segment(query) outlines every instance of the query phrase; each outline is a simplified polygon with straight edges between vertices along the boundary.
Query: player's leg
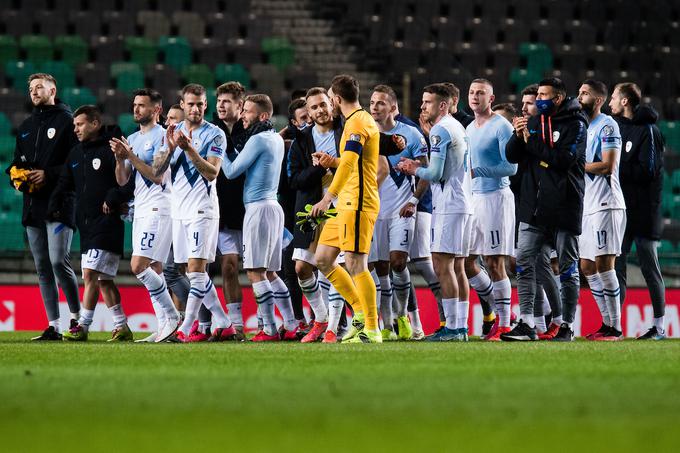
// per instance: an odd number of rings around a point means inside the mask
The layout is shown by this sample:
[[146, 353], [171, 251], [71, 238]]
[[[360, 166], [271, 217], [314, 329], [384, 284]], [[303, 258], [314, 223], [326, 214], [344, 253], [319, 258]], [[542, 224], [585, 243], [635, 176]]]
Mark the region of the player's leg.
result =
[[60, 330], [61, 332], [58, 299], [58, 290], [49, 255], [49, 249], [46, 226], [40, 228], [28, 226], [26, 230], [29, 245], [34, 261], [38, 277], [40, 290], [48, 321], [48, 326], [42, 334], [31, 339], [35, 340], [61, 340]]
[[80, 304], [77, 278], [70, 262], [70, 250], [73, 234], [73, 230], [64, 224], [58, 223], [46, 222], [46, 228], [48, 249], [54, 275], [66, 298], [70, 314], [71, 326], [75, 325], [79, 316]]
[[82, 275], [84, 286], [81, 311], [78, 323], [63, 334], [64, 340], [73, 341], [87, 341], [89, 329], [93, 321], [94, 313], [99, 295], [99, 273], [94, 270], [87, 267], [91, 264], [87, 257], [97, 252], [94, 250], [88, 250], [86, 254], [82, 254], [81, 259]]
[[466, 271], [470, 286], [475, 289], [479, 297], [484, 319], [487, 324], [487, 329], [494, 322], [496, 315], [493, 310], [503, 307], [496, 307], [494, 297], [492, 281], [487, 271], [479, 266], [477, 260], [479, 256], [483, 254], [484, 250], [485, 238], [484, 232], [486, 228], [481, 217], [486, 199], [477, 195], [473, 195], [473, 201], [475, 213], [472, 216], [470, 253], [466, 260]]
[[456, 328], [463, 341], [467, 341], [468, 337], [469, 296], [469, 281], [468, 281], [465, 269], [465, 264], [466, 258], [457, 256], [454, 260], [454, 269], [458, 290], [458, 297], [459, 301], [457, 305], [456, 324]]
[[303, 294], [298, 282], [297, 275], [295, 269], [295, 261], [291, 258], [295, 248], [289, 246], [283, 249], [282, 253], [281, 264], [282, 279], [287, 287], [290, 294], [291, 303], [298, 331], [298, 334], [308, 330], [308, 326], [305, 314], [303, 310], [302, 298]]
[[400, 217], [389, 220], [388, 227], [389, 260], [392, 273], [392, 283], [396, 308], [397, 322], [400, 339], [410, 339], [414, 333], [408, 317], [408, 303], [411, 286], [411, 278], [407, 263], [415, 228], [415, 217]]
[[[324, 301], [319, 279], [317, 279], [314, 266], [310, 263], [302, 258], [303, 252], [312, 253], [307, 250], [297, 249], [292, 253], [295, 259], [295, 269], [299, 285], [309, 304], [314, 314], [314, 325], [306, 335], [302, 338], [301, 342], [306, 343], [321, 340], [328, 327], [328, 322], [329, 316], [327, 303]], [[313, 254], [309, 260], [313, 261]]]
[[431, 224], [432, 214], [422, 211], [417, 213], [416, 220], [416, 226], [414, 232], [414, 236], [409, 253], [411, 263], [426, 281], [436, 300], [440, 323], [440, 327], [445, 324], [445, 320], [441, 303], [441, 289], [432, 264], [430, 244], [431, 237]]
[[579, 294], [579, 270], [578, 265], [579, 249], [578, 236], [571, 232], [564, 230], [557, 230], [555, 237], [555, 246], [558, 256], [561, 285], [561, 295], [563, 314], [563, 322], [558, 333], [552, 341], [573, 341], [573, 336], [572, 324], [575, 320], [575, 317]]
[[637, 253], [641, 270], [650, 293], [654, 319], [652, 328], [646, 333], [638, 338], [645, 339], [660, 340], [666, 338], [665, 327], [665, 287], [659, 264], [657, 252], [657, 242], [653, 240], [639, 237], [635, 239]]
[[239, 267], [240, 255], [243, 249], [242, 242], [242, 232], [238, 230], [225, 229], [219, 232], [218, 241], [218, 249], [220, 253], [221, 272], [223, 284], [223, 293], [226, 303], [228, 316], [239, 333], [243, 334], [244, 324], [242, 314], [242, 289], [239, 280]]

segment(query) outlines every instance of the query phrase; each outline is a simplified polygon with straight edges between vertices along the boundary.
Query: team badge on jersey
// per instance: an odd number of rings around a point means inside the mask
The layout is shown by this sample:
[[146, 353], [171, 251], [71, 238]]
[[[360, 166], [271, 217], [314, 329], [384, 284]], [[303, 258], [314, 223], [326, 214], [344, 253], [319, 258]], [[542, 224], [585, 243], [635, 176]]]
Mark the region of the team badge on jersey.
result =
[[558, 131], [553, 131], [553, 142], [557, 142], [559, 140], [560, 136], [560, 132]]
[[431, 145], [434, 147], [438, 145], [441, 141], [441, 137], [437, 135], [433, 135], [430, 139]]
[[424, 137], [421, 134], [420, 138], [420, 142], [422, 146], [427, 146], [427, 143]]
[[351, 141], [355, 141], [359, 142], [361, 139], [360, 135], [358, 134], [350, 134], [349, 139], [347, 140]]
[[633, 146], [633, 145], [631, 141], [627, 141], [626, 143], [626, 147], [625, 148], [626, 152], [630, 152]]
[[602, 129], [602, 135], [608, 137], [606, 136], [611, 136], [614, 132], [614, 131], [613, 127], [609, 125], [605, 125]]
[[152, 144], [151, 141], [148, 141], [144, 143], [144, 150], [150, 150], [152, 148]]
[[101, 165], [101, 160], [98, 158], [94, 158], [92, 162], [92, 167], [93, 165], [94, 170], [98, 170], [99, 169]]
[[49, 128], [47, 131], [47, 135], [48, 139], [53, 139], [56, 133], [56, 129], [54, 128]]

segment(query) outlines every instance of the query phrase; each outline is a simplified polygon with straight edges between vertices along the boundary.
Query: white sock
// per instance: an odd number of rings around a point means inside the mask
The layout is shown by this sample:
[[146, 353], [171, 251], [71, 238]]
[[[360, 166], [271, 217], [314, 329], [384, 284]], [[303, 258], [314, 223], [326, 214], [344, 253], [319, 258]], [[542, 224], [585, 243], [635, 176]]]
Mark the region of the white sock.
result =
[[401, 271], [392, 271], [394, 298], [397, 304], [398, 309], [397, 316], [399, 317], [406, 316], [411, 283], [410, 273], [408, 267], [406, 267]]
[[70, 313], [70, 319], [78, 320], [80, 316], [80, 312], [74, 312]]
[[611, 325], [611, 322], [607, 302], [606, 304], [603, 289], [603, 281], [600, 273], [596, 273], [591, 275], [586, 276], [592, 294], [595, 300], [601, 315], [603, 323], [609, 326]]
[[53, 327], [56, 332], [61, 332], [60, 320], [59, 319], [55, 319], [57, 320], [49, 321], [48, 325], [52, 327]]
[[459, 301], [457, 308], [457, 320], [456, 318], [457, 329], [463, 329], [463, 328], [467, 329], [468, 327], [469, 301]]
[[612, 327], [619, 331], [622, 331], [621, 320], [620, 295], [620, 289], [617, 277], [616, 276], [616, 271], [613, 269], [599, 274], [603, 285], [604, 298]]
[[390, 277], [388, 276], [380, 276], [381, 295], [380, 312], [383, 322], [383, 328], [391, 330], [393, 329], [392, 322], [392, 304], [393, 292]]
[[478, 295], [478, 297], [490, 306], [497, 311], [493, 293], [494, 285], [489, 276], [483, 269], [478, 274], [468, 279], [470, 287], [474, 289]]
[[198, 326], [198, 330], [200, 333], [207, 334], [210, 329], [211, 329], [212, 323], [213, 322], [199, 322]]
[[546, 316], [550, 315], [552, 311], [552, 310], [546, 293], [544, 289], [542, 292], [543, 295], [542, 308], [543, 315]]
[[374, 281], [374, 283], [376, 287], [376, 302], [377, 308], [376, 306], [378, 313], [379, 313], [381, 301], [381, 286], [380, 279], [375, 268], [374, 269], [370, 271], [372, 277]]
[[231, 327], [232, 323], [228, 316], [226, 314], [220, 301], [215, 287], [207, 274], [206, 275], [207, 281], [203, 303], [207, 309], [212, 313], [212, 322], [216, 328], [227, 328]]
[[328, 325], [327, 330], [331, 331], [337, 334], [338, 325], [342, 314], [342, 310], [343, 310], [345, 306], [345, 302], [343, 298], [331, 284], [329, 291], [329, 312]]
[[534, 328], [535, 328], [535, 322], [533, 314], [534, 313], [530, 314], [526, 313], [528, 314], [520, 314], [520, 317], [521, 321], [528, 325], [529, 327]]
[[155, 315], [157, 319], [157, 331], [160, 331], [162, 327], [165, 323], [167, 319], [165, 312], [159, 302], [152, 297], [151, 299], [152, 305]]
[[554, 317], [552, 318], [551, 323], [553, 324], [560, 325], [563, 323], [563, 319], [561, 314], [560, 316]]
[[409, 313], [412, 327], [414, 332], [422, 332], [423, 330], [421, 321], [420, 316], [419, 309], [415, 309], [417, 310], [411, 311]]
[[446, 326], [448, 329], [455, 330], [457, 327], [457, 319], [458, 311], [457, 313], [458, 298], [442, 298], [442, 304], [446, 320]]
[[243, 327], [242, 304], [241, 300], [237, 300], [237, 301], [227, 304], [228, 315], [232, 323], [237, 327]]
[[80, 313], [80, 317], [78, 323], [80, 325], [84, 328], [85, 332], [89, 330], [89, 326], [93, 323], [94, 310], [90, 310], [83, 308], [81, 308]]
[[157, 302], [163, 312], [163, 316], [159, 317], [157, 312], [159, 327], [165, 319], [171, 319], [175, 320], [179, 319], [179, 315], [173, 303], [164, 278], [162, 274], [157, 274], [152, 268], [148, 267], [138, 274], [136, 276], [141, 283], [145, 286], [152, 300]]
[[325, 276], [319, 271], [317, 278], [321, 292], [323, 301], [328, 308], [329, 302], [329, 293], [331, 284]]
[[666, 317], [662, 316], [658, 318], [654, 318], [653, 323], [659, 333], [664, 333], [665, 331], [665, 318]]
[[547, 330], [546, 324], [544, 316], [535, 316], [534, 319], [535, 326], [537, 330], [538, 333], [545, 333]]
[[298, 279], [298, 282], [301, 289], [314, 313], [316, 322], [328, 322], [328, 310], [323, 300], [320, 286], [315, 276], [312, 273], [312, 276], [305, 280]]
[[285, 330], [292, 331], [298, 326], [298, 324], [295, 318], [289, 291], [287, 287], [281, 278], [277, 277], [275, 280], [271, 281], [271, 285], [274, 296], [274, 301], [283, 319]]
[[438, 279], [434, 270], [433, 265], [431, 259], [427, 259], [425, 260], [420, 260], [415, 262], [414, 265], [416, 269], [426, 281], [430, 289], [433, 293], [438, 303], [441, 303], [441, 287]]
[[262, 319], [263, 329], [266, 335], [274, 335], [276, 329], [274, 307], [274, 298], [272, 286], [268, 279], [262, 281], [253, 283], [252, 287], [258, 306], [258, 312]]
[[120, 303], [108, 308], [112, 314], [113, 319], [115, 328], [119, 328], [126, 324], [127, 320], [126, 316]]
[[[511, 298], [512, 290], [510, 280], [506, 277], [505, 279], [493, 282], [493, 286], [492, 293], [495, 303], [496, 310], [499, 316], [499, 327], [510, 327], [511, 311]], [[531, 314], [532, 318], [533, 323], [533, 314]]]
[[200, 306], [202, 305], [205, 293], [206, 281], [208, 281], [208, 274], [203, 272], [188, 272], [186, 275], [190, 282], [190, 289], [187, 301], [184, 320], [179, 329], [184, 335], [189, 335], [193, 322], [197, 319]]

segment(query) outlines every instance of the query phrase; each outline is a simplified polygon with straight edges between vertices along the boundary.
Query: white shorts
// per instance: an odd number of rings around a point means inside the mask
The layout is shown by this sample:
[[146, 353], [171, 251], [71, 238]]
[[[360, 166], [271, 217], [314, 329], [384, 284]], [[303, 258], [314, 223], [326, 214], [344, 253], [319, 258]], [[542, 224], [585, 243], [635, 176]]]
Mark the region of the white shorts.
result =
[[605, 255], [614, 255], [619, 256], [621, 253], [621, 245], [626, 225], [626, 212], [623, 208], [599, 211], [588, 215], [583, 215], [582, 228], [582, 233], [579, 239], [579, 244], [580, 258], [595, 261], [595, 257]]
[[279, 271], [281, 266], [282, 243], [284, 226], [284, 214], [282, 208], [275, 200], [266, 200], [247, 204], [244, 218], [243, 237], [243, 269], [254, 269], [263, 268], [269, 271]]
[[243, 252], [243, 238], [242, 231], [231, 229], [224, 229], [219, 231], [218, 236], [218, 242], [217, 247], [220, 255], [235, 254], [241, 256]]
[[455, 214], [433, 214], [431, 230], [431, 252], [452, 254], [458, 256], [468, 256], [469, 254], [472, 220], [471, 214]]
[[146, 217], [135, 217], [133, 221], [132, 237], [133, 245], [133, 256], [140, 256], [148, 258], [154, 261], [164, 263], [168, 257], [172, 242], [172, 223], [170, 217], [166, 215], [151, 215]]
[[377, 236], [377, 230], [378, 229], [374, 228], [372, 239], [367, 262], [370, 263], [374, 263], [379, 261], [378, 245]]
[[120, 255], [113, 253], [114, 252], [98, 249], [89, 249], [86, 254], [81, 254], [81, 270], [84, 271], [86, 269], [93, 270], [102, 274], [99, 278], [99, 280], [113, 280], [117, 274], [120, 260]]
[[187, 263], [189, 259], [204, 259], [211, 263], [215, 261], [216, 249], [218, 237], [219, 219], [205, 218], [199, 218], [195, 219], [173, 219], [173, 241], [174, 263]]
[[299, 248], [295, 248], [293, 252], [292, 259], [295, 261], [303, 261], [311, 265], [316, 267], [315, 253], [310, 246], [310, 248], [306, 249]]
[[431, 235], [431, 226], [432, 214], [427, 212], [417, 212], [415, 228], [409, 252], [409, 256], [412, 260], [425, 258], [429, 258], [431, 255], [430, 247]]
[[390, 252], [394, 251], [409, 252], [413, 238], [416, 221], [416, 216], [410, 217], [402, 217], [382, 219], [377, 219], [375, 224], [374, 233], [374, 239], [376, 244], [379, 261], [389, 262], [390, 258]]
[[502, 255], [509, 256], [513, 254], [515, 237], [515, 216], [514, 195], [508, 187], [489, 193], [473, 194], [472, 201], [474, 209], [470, 251], [470, 255], [481, 255], [485, 256]]

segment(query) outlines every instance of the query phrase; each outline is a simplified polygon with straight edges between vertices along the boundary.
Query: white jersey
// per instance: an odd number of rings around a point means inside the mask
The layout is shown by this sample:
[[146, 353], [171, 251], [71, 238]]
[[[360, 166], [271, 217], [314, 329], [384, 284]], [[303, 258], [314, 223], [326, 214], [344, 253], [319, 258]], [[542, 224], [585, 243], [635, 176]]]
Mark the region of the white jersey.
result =
[[584, 211], [584, 215], [604, 210], [615, 209], [626, 209], [625, 203], [619, 180], [619, 166], [621, 154], [621, 136], [618, 124], [610, 115], [600, 114], [589, 124], [587, 132], [586, 163], [601, 162], [603, 152], [616, 152], [614, 168], [609, 176], [586, 173], [585, 178]]
[[[134, 168], [133, 173], [135, 180], [134, 201], [135, 217], [146, 217], [150, 215], [170, 215], [171, 201], [170, 170], [166, 171], [160, 184], [156, 184], [146, 178]], [[152, 166], [154, 157], [158, 153], [165, 147], [165, 129], [158, 124], [145, 133], [138, 131], [130, 135], [127, 139], [135, 155], [147, 165]], [[131, 167], [130, 163], [126, 160], [126, 166]]]
[[[175, 151], [171, 161], [172, 193], [172, 219], [180, 219], [219, 218], [219, 208], [216, 190], [216, 179], [209, 181], [201, 175], [185, 152], [178, 147]], [[217, 157], [224, 159], [226, 144], [226, 138], [224, 132], [218, 127], [204, 120], [200, 127], [192, 132], [192, 145], [203, 159], [210, 157]], [[189, 136], [186, 124], [183, 120], [177, 126], [176, 130], [180, 131]]]
[[473, 214], [471, 201], [472, 197], [470, 167], [469, 142], [464, 129], [462, 125], [450, 115], [446, 115], [432, 127], [430, 132], [431, 162], [435, 159], [444, 159], [443, 173], [438, 180], [431, 180], [431, 184], [433, 200], [433, 214]]
[[427, 143], [421, 133], [414, 127], [402, 122], [396, 121], [395, 127], [391, 130], [384, 133], [388, 135], [399, 135], [405, 138], [406, 142], [406, 147], [401, 153], [391, 156], [387, 156], [390, 165], [390, 173], [379, 188], [380, 202], [380, 210], [378, 216], [379, 219], [398, 218], [400, 210], [413, 195], [414, 191], [414, 178], [398, 171], [394, 169], [400, 160], [402, 156], [414, 160], [421, 156], [427, 156], [428, 151]]

